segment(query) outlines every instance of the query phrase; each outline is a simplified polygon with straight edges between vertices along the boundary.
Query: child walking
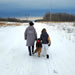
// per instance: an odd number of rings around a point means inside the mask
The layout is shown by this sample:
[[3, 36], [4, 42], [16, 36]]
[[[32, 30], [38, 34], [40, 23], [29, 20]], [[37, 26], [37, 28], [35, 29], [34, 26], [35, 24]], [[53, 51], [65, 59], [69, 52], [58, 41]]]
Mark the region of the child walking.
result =
[[40, 40], [42, 41], [42, 54], [45, 56], [47, 56], [45, 57], [49, 59], [49, 54], [48, 50], [49, 52], [48, 47], [49, 46], [51, 45], [51, 41], [49, 36], [45, 28], [44, 29], [43, 28], [40, 36]]

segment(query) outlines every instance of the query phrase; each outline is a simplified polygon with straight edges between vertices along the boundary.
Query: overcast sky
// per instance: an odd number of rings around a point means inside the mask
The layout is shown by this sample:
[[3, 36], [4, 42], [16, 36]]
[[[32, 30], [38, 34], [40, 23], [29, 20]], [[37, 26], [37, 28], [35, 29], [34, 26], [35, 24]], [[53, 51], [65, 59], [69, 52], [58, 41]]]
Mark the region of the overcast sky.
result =
[[17, 8], [22, 9], [40, 9], [38, 8], [43, 9], [49, 9], [51, 7], [55, 9], [58, 8], [60, 9], [65, 8], [63, 9], [68, 8], [73, 8], [74, 10], [75, 6], [75, 0], [0, 0], [0, 10], [3, 9], [1, 10], [6, 9], [12, 9], [10, 8], [15, 9], [19, 9]]

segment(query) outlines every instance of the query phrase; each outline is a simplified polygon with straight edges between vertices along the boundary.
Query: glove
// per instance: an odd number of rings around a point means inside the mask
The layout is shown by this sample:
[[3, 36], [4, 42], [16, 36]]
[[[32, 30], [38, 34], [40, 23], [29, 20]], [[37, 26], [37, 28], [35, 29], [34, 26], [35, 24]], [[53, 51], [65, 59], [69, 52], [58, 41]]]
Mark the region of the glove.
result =
[[35, 40], [37, 41], [37, 37]]
[[50, 46], [50, 44], [47, 45]]
[[48, 46], [52, 45], [50, 44], [52, 43], [48, 44]]
[[25, 39], [26, 40], [27, 40], [26, 36]]

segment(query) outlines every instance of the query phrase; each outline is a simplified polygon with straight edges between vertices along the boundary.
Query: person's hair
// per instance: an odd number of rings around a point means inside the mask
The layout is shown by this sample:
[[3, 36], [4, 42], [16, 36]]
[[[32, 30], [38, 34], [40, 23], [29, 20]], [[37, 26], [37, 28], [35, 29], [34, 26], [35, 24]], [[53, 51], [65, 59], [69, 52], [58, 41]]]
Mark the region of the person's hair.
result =
[[29, 22], [29, 25], [32, 26], [35, 24], [33, 22]]
[[44, 27], [41, 32], [41, 33], [46, 32], [46, 29]]

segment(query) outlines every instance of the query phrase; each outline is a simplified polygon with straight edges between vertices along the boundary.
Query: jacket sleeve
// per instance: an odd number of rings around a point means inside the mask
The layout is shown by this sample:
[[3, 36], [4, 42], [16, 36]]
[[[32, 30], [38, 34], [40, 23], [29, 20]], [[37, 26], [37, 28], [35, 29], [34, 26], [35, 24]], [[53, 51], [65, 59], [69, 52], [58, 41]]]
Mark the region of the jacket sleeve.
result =
[[42, 33], [40, 36], [40, 40], [42, 40]]
[[49, 35], [48, 38], [49, 44], [51, 44], [51, 41]]
[[26, 28], [24, 35], [24, 38], [26, 41], [27, 37], [27, 30]]

